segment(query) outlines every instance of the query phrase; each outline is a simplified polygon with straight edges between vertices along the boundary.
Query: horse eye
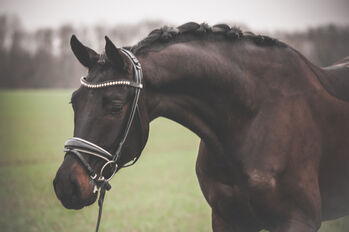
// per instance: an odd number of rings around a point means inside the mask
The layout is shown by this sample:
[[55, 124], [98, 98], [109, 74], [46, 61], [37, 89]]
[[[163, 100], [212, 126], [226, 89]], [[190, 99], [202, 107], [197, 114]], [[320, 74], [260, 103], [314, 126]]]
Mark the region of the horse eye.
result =
[[122, 110], [123, 109], [123, 105], [121, 104], [113, 104], [110, 108], [110, 114], [115, 115], [119, 114]]

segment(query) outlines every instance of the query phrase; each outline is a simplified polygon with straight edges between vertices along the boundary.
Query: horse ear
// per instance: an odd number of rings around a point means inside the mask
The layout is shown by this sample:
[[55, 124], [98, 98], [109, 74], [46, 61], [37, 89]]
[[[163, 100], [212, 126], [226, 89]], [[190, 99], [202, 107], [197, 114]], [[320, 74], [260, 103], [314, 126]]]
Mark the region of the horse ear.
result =
[[70, 42], [71, 47], [74, 54], [79, 61], [82, 65], [88, 68], [91, 68], [94, 63], [95, 63], [99, 56], [98, 55], [95, 51], [85, 46], [79, 41], [75, 35], [72, 35]]
[[105, 51], [107, 56], [115, 66], [121, 69], [125, 69], [127, 63], [124, 58], [125, 57], [120, 50], [120, 49], [117, 48], [107, 36], [105, 36], [106, 43], [105, 47]]

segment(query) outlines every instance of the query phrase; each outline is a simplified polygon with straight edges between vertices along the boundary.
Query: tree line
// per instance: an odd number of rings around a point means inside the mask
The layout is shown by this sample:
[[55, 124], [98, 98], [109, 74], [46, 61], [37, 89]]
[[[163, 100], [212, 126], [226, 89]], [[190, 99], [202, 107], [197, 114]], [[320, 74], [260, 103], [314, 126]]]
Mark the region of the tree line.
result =
[[[81, 27], [77, 28], [69, 24], [63, 25], [58, 28], [45, 28], [33, 31], [28, 31], [23, 28], [19, 19], [5, 15], [0, 15], [0, 88], [70, 88], [79, 86], [79, 76], [87, 71], [77, 62], [70, 49], [69, 41], [72, 34], [76, 34], [83, 42], [101, 52], [104, 46], [104, 35], [108, 35], [113, 40], [117, 46], [127, 46], [132, 45], [145, 36], [152, 30], [165, 24], [164, 22], [158, 21], [146, 21], [135, 24], [107, 26]], [[280, 32], [269, 35], [279, 39], [289, 44], [298, 50], [314, 63], [323, 66], [329, 65], [349, 55], [349, 26], [342, 26], [328, 25], [315, 28], [311, 28], [303, 32], [286, 33]]]

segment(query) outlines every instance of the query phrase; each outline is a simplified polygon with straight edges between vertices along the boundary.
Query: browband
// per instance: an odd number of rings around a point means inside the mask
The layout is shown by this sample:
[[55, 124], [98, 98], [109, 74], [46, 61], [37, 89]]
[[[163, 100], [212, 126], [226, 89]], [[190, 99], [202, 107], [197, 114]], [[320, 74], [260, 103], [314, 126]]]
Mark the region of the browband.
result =
[[86, 80], [86, 76], [82, 76], [80, 80], [81, 85], [88, 88], [102, 88], [111, 86], [122, 85], [131, 86], [133, 87], [142, 89], [143, 87], [142, 83], [137, 83], [132, 81], [126, 80], [111, 81], [107, 81], [95, 84], [91, 83], [90, 83]]

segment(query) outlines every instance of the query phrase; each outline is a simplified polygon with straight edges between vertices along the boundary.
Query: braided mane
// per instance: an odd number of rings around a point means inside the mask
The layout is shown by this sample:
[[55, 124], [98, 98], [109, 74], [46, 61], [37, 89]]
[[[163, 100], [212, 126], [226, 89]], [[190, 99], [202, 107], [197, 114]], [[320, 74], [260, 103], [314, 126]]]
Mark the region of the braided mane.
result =
[[229, 40], [234, 41], [243, 40], [247, 40], [251, 41], [257, 45], [262, 46], [273, 46], [286, 47], [287, 45], [273, 38], [267, 36], [261, 35], [256, 35], [250, 32], [242, 32], [239, 28], [235, 27], [231, 27], [226, 24], [217, 24], [212, 27], [205, 23], [199, 24], [193, 22], [189, 22], [177, 27], [162, 26], [162, 28], [156, 29], [149, 33], [149, 35], [134, 46], [129, 48], [134, 52], [138, 52], [156, 43], [165, 44], [173, 41], [177, 41], [181, 37], [187, 35], [195, 37], [209, 35], [219, 35], [224, 37]]

